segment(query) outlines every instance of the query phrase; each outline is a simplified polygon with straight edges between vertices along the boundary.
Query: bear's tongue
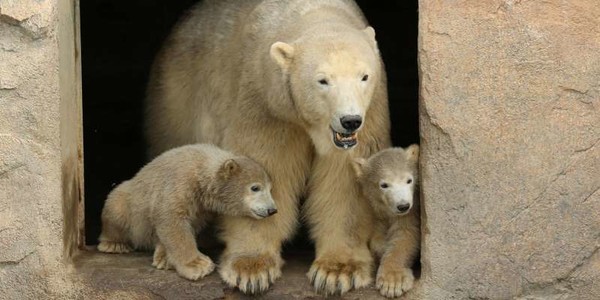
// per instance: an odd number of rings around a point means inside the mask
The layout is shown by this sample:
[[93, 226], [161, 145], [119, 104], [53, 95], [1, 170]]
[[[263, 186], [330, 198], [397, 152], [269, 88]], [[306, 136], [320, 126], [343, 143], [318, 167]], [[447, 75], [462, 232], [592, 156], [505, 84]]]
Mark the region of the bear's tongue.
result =
[[357, 143], [357, 134], [356, 132], [349, 134], [341, 133], [334, 131], [333, 130], [334, 135], [333, 140], [334, 138], [334, 144], [338, 147], [342, 148], [347, 149], [356, 145]]

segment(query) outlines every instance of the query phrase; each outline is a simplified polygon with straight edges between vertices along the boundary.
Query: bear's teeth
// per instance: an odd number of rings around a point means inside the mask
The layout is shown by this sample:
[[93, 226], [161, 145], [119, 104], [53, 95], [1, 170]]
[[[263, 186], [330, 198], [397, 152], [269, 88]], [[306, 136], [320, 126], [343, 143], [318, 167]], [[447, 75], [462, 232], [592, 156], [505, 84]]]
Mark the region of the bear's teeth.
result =
[[341, 141], [352, 141], [356, 139], [357, 132], [347, 135], [343, 134], [336, 132], [335, 131], [335, 136], [336, 140]]

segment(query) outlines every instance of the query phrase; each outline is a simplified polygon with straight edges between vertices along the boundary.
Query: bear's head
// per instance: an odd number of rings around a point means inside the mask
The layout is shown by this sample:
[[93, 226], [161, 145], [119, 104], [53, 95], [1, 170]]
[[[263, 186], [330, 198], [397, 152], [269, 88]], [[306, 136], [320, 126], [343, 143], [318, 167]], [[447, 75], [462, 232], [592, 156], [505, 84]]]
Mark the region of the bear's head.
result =
[[283, 76], [284, 85], [299, 120], [306, 129], [319, 153], [323, 153], [333, 148], [350, 149], [358, 143], [357, 133], [362, 127], [376, 87], [383, 80], [380, 60], [373, 28], [369, 27], [363, 30], [325, 30], [311, 34], [307, 34], [291, 43], [275, 42], [270, 49], [271, 58], [277, 65]]
[[217, 172], [216, 177], [211, 188], [215, 200], [213, 210], [219, 213], [236, 216], [247, 216], [260, 219], [270, 216], [278, 212], [271, 194], [271, 181], [267, 173], [261, 165], [247, 157], [238, 157], [229, 159], [222, 163]]
[[377, 213], [392, 216], [408, 214], [415, 205], [415, 189], [418, 179], [418, 169], [419, 145], [413, 144], [405, 149], [399, 148], [391, 148], [383, 150], [375, 154], [366, 160], [362, 158], [356, 158], [353, 165], [357, 175], [364, 196], [368, 198], [372, 206]]

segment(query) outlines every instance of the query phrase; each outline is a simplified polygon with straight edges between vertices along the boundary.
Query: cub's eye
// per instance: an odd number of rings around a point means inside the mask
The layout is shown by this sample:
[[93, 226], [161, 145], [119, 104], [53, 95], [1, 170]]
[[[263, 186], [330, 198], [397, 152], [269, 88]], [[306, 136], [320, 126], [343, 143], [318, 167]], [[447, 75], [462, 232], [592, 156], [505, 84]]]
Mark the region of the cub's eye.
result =
[[381, 183], [380, 186], [381, 188], [385, 189], [389, 187], [389, 185], [388, 184], [384, 182], [385, 183]]
[[328, 81], [326, 79], [322, 79], [318, 81], [319, 84], [324, 86], [329, 85]]
[[369, 76], [370, 75], [365, 75], [362, 77], [362, 81], [365, 82], [368, 80]]
[[410, 184], [414, 181], [412, 179], [408, 179], [407, 182], [407, 184]]
[[259, 192], [261, 189], [262, 188], [258, 185], [253, 185], [252, 187], [251, 185], [251, 190], [254, 192]]

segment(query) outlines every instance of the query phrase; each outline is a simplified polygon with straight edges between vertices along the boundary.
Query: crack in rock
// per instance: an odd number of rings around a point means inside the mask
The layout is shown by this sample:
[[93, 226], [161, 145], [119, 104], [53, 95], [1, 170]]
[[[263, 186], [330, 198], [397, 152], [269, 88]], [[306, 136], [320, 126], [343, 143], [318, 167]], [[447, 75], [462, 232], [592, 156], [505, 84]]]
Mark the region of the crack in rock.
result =
[[600, 142], [600, 138], [598, 138], [593, 144], [588, 147], [587, 147], [580, 149], [576, 149], [575, 152], [576, 153], [586, 152], [592, 149]]
[[600, 192], [600, 187], [598, 188], [597, 188], [591, 193], [586, 197], [584, 199], [581, 203], [585, 203], [595, 195], [593, 194], [596, 194], [599, 190]]
[[7, 177], [9, 173], [14, 171], [27, 165], [24, 163], [14, 163], [16, 164], [8, 165], [6, 168], [0, 169], [0, 178]]
[[427, 106], [426, 101], [423, 101], [424, 111], [421, 115], [421, 116], [425, 118], [426, 122], [427, 122], [432, 125], [432, 128], [435, 128], [439, 132], [446, 138], [447, 138], [451, 149], [455, 157], [455, 158], [460, 160], [460, 159], [464, 156], [459, 154], [454, 140], [449, 132], [440, 125], [438, 121], [434, 119], [431, 115], [431, 113]]
[[526, 287], [525, 287], [523, 292], [513, 298], [514, 299], [528, 299], [532, 296], [536, 296], [540, 295], [546, 297], [566, 295], [573, 291], [571, 285], [572, 275], [588, 263], [590, 259], [596, 255], [600, 249], [600, 245], [587, 255], [582, 258], [580, 262], [576, 265], [563, 276], [553, 279], [552, 281], [539, 283], [532, 283], [526, 279], [530, 284]]
[[24, 255], [23, 257], [15, 260], [12, 260], [0, 261], [0, 267], [15, 265], [17, 265], [19, 264], [30, 256], [36, 252], [36, 250], [32, 250]]
[[48, 27], [43, 26], [41, 27], [36, 24], [36, 20], [40, 19], [40, 14], [36, 14], [22, 20], [15, 19], [14, 17], [4, 14], [0, 10], [0, 21], [11, 26], [15, 27], [23, 34], [28, 37], [32, 40], [38, 40], [47, 36], [48, 32]]

